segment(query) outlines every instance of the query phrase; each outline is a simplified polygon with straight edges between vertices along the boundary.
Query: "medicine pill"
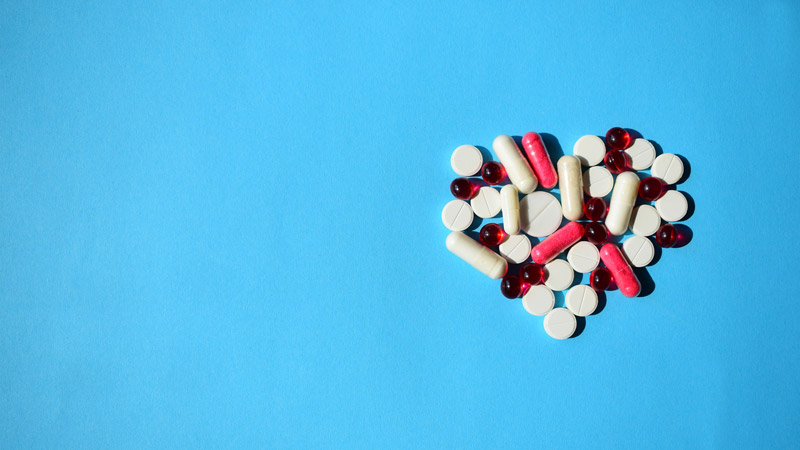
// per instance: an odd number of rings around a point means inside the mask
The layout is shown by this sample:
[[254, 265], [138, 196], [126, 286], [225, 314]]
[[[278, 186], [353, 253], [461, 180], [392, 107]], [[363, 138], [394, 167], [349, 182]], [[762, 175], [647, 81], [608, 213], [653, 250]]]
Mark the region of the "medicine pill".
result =
[[507, 235], [501, 226], [495, 223], [488, 223], [482, 227], [479, 233], [479, 239], [483, 245], [490, 247], [497, 246], [506, 239]]
[[492, 185], [496, 185], [501, 183], [505, 179], [506, 175], [505, 169], [501, 163], [494, 161], [487, 161], [483, 166], [481, 170], [481, 175], [483, 179], [487, 184]]
[[557, 183], [558, 177], [555, 169], [540, 135], [533, 132], [529, 132], [523, 136], [522, 143], [533, 171], [538, 180], [539, 184], [546, 189], [553, 188]]
[[549, 193], [541, 191], [537, 191], [524, 197], [520, 202], [520, 226], [522, 230], [529, 235], [536, 237], [543, 237], [548, 236], [554, 232], [560, 225], [562, 221], [562, 209], [560, 204], [556, 197]]
[[604, 197], [610, 193], [614, 185], [614, 180], [613, 176], [609, 170], [600, 166], [594, 166], [583, 172], [583, 189], [586, 194], [591, 197]]
[[484, 219], [491, 218], [497, 215], [501, 210], [500, 193], [494, 188], [485, 186], [480, 188], [477, 194], [470, 200], [470, 204], [475, 215]]
[[655, 249], [653, 244], [648, 238], [641, 236], [631, 236], [622, 243], [622, 251], [631, 265], [634, 267], [645, 267], [651, 262], [655, 254]]
[[513, 139], [507, 135], [498, 135], [493, 142], [493, 148], [499, 160], [503, 165], [510, 180], [520, 192], [527, 194], [533, 192], [537, 186], [538, 181], [527, 161], [522, 154]]
[[672, 222], [681, 221], [686, 215], [688, 211], [688, 200], [680, 191], [670, 190], [665, 193], [662, 197], [655, 201], [654, 205], [658, 213], [665, 221]]
[[446, 204], [442, 212], [442, 221], [447, 228], [453, 231], [462, 231], [466, 229], [472, 224], [474, 217], [473, 211], [469, 204], [462, 200], [452, 200]]
[[522, 283], [519, 277], [514, 275], [506, 275], [501, 282], [501, 291], [503, 295], [507, 298], [512, 299], [518, 298], [522, 293]]
[[539, 264], [544, 264], [549, 262], [582, 238], [584, 233], [584, 228], [582, 224], [577, 222], [569, 222], [563, 227], [537, 244], [532, 250], [531, 255], [533, 261]]
[[575, 317], [571, 312], [564, 308], [555, 308], [546, 315], [543, 321], [544, 328], [548, 335], [555, 339], [562, 340], [571, 337], [574, 333], [577, 327], [577, 321]]
[[651, 172], [652, 176], [662, 179], [667, 184], [671, 185], [677, 183], [683, 175], [684, 169], [683, 162], [677, 155], [669, 153], [664, 153], [656, 158], [651, 168]]
[[627, 261], [617, 246], [611, 243], [606, 243], [600, 250], [600, 255], [601, 259], [610, 272], [621, 293], [627, 297], [635, 297], [641, 292], [641, 284]]
[[529, 238], [524, 235], [517, 234], [515, 235], [509, 235], [499, 246], [499, 253], [503, 256], [510, 262], [516, 264], [520, 264], [526, 261], [531, 254], [532, 246]]
[[622, 235], [627, 230], [632, 210], [634, 206], [638, 189], [639, 177], [633, 172], [624, 172], [618, 175], [613, 189], [605, 224], [609, 233], [613, 235]]
[[446, 240], [446, 245], [448, 250], [469, 264], [474, 268], [493, 279], [500, 279], [507, 273], [508, 263], [504, 258], [478, 242], [459, 231], [453, 231], [448, 236]]
[[656, 240], [659, 245], [663, 248], [669, 248], [673, 247], [677, 243], [678, 237], [678, 233], [674, 226], [668, 224], [664, 224], [659, 229], [656, 234]]
[[591, 273], [590, 278], [590, 284], [592, 288], [598, 291], [603, 291], [608, 289], [612, 285], [613, 281], [613, 277], [611, 273], [607, 268], [603, 267], [598, 267]]
[[605, 201], [601, 198], [597, 197], [593, 197], [586, 201], [584, 208], [584, 216], [591, 221], [597, 222], [601, 221], [606, 217], [607, 213], [607, 206]]
[[451, 157], [451, 168], [459, 175], [466, 177], [473, 176], [480, 170], [483, 159], [479, 149], [471, 145], [463, 145], [456, 148]]
[[565, 295], [565, 306], [576, 316], [585, 317], [594, 313], [599, 303], [597, 292], [589, 286], [585, 285], [577, 285], [570, 288]]
[[606, 242], [608, 237], [608, 233], [606, 227], [602, 223], [596, 222], [591, 222], [584, 225], [585, 230], [584, 234], [588, 242], [596, 245], [600, 245]]
[[606, 136], [606, 142], [609, 148], [613, 150], [623, 150], [629, 147], [631, 143], [631, 137], [629, 133], [624, 129], [620, 127], [613, 127], [607, 131]]
[[568, 261], [561, 259], [556, 259], [546, 264], [545, 267], [547, 274], [544, 284], [551, 289], [555, 291], [559, 291], [567, 289], [572, 283], [574, 279], [574, 272]]
[[633, 170], [644, 170], [649, 168], [653, 163], [656, 156], [656, 151], [654, 146], [650, 141], [641, 138], [637, 138], [630, 147], [624, 150], [630, 158], [630, 165]]
[[654, 201], [661, 197], [666, 191], [666, 184], [659, 178], [650, 176], [652, 177], [647, 177], [641, 180], [639, 187], [639, 196], [646, 201]]
[[564, 217], [569, 220], [577, 220], [583, 215], [583, 190], [582, 186], [583, 182], [580, 163], [576, 157], [569, 155], [565, 155], [560, 158], [558, 162], [558, 175], [559, 187], [561, 198], [562, 212]]
[[480, 186], [467, 178], [456, 178], [451, 182], [450, 189], [451, 192], [454, 197], [461, 200], [468, 200], [474, 197], [474, 196], [479, 190]]
[[657, 231], [661, 224], [661, 218], [657, 210], [653, 206], [647, 205], [639, 205], [633, 209], [629, 223], [629, 227], [632, 233], [639, 236], [652, 236]]
[[606, 145], [600, 137], [592, 135], [587, 135], [579, 138], [574, 145], [573, 149], [573, 153], [580, 161], [583, 166], [595, 166], [601, 163], [606, 153]]
[[617, 174], [621, 173], [630, 169], [630, 157], [624, 151], [618, 150], [612, 150], [607, 152], [604, 158], [605, 167], [612, 173]]
[[504, 185], [500, 191], [502, 216], [503, 218], [503, 227], [506, 233], [511, 234], [518, 234], [520, 230], [520, 220], [519, 201], [518, 190], [512, 185]]
[[536, 316], [543, 316], [552, 310], [555, 304], [555, 297], [553, 291], [547, 287], [542, 285], [532, 285], [523, 296], [522, 303], [525, 310], [529, 313]]
[[596, 246], [591, 243], [582, 240], [571, 247], [567, 254], [567, 260], [575, 272], [584, 273], [588, 273], [594, 270], [598, 265], [600, 261], [599, 252]]
[[535, 263], [528, 263], [521, 267], [520, 272], [520, 277], [524, 283], [531, 285], [537, 285], [543, 283], [546, 278], [546, 272], [543, 266]]

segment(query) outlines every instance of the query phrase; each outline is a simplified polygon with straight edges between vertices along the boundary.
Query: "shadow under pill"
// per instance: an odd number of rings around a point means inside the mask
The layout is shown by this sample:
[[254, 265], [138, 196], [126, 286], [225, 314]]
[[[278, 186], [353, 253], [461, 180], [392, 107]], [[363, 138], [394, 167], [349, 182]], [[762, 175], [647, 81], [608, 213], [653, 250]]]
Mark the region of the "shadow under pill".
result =
[[691, 165], [688, 160], [688, 159], [683, 156], [679, 154], [676, 154], [683, 164], [683, 173], [681, 177], [676, 184], [681, 184], [687, 181], [691, 174]]
[[555, 136], [549, 133], [539, 133], [551, 159], [554, 165], [555, 165], [560, 158], [565, 155], [558, 139]]
[[689, 220], [693, 215], [695, 211], [695, 203], [693, 197], [685, 191], [678, 191], [684, 195], [687, 201], [687, 212], [681, 221]]
[[604, 309], [606, 307], [607, 301], [607, 297], [605, 292], [603, 291], [597, 292], [599, 291], [594, 291], [597, 293], [598, 299], [598, 304], [595, 310], [591, 315], [592, 316], [600, 314]]
[[656, 157], [664, 153], [663, 150], [663, 149], [656, 141], [647, 139], [653, 145], [655, 149], [655, 151]]
[[585, 317], [576, 316], [576, 329], [574, 333], [570, 337], [570, 339], [575, 338], [581, 335], [585, 329], [586, 327], [586, 321]]
[[[483, 163], [494, 160], [492, 154], [486, 147], [482, 146], [476, 146], [478, 145], [474, 146], [479, 150], [483, 159]], [[475, 176], [480, 177], [481, 175], [480, 170], [479, 173]]]
[[673, 225], [677, 232], [678, 236], [675, 244], [672, 248], [680, 248], [685, 246], [689, 244], [693, 237], [693, 232], [690, 227], [683, 224], [675, 224]]
[[640, 282], [641, 286], [641, 290], [638, 297], [646, 297], [653, 293], [655, 289], [655, 283], [649, 273], [645, 268], [632, 268], [635, 274]]
[[625, 128], [625, 129], [629, 134], [632, 142], [636, 139], [640, 139], [644, 136], [638, 131], [634, 129], [629, 128]]
[[652, 261], [646, 266], [652, 266], [656, 264], [660, 261], [663, 251], [660, 245], [658, 244], [653, 236], [646, 238], [651, 241], [654, 249], [654, 255]]

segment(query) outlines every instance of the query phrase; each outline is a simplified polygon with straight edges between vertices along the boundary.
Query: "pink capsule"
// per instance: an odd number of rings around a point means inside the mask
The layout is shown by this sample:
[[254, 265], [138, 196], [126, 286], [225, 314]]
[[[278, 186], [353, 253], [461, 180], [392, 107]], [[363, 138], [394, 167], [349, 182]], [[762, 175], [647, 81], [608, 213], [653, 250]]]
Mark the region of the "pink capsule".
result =
[[619, 289], [626, 297], [636, 297], [640, 292], [641, 288], [641, 284], [628, 263], [617, 246], [611, 243], [606, 243], [600, 250], [600, 257], [606, 267], [610, 270]]
[[552, 260], [562, 252], [580, 240], [584, 233], [584, 229], [583, 225], [577, 222], [570, 222], [542, 241], [533, 248], [531, 254], [533, 261], [538, 264], [546, 264]]
[[558, 183], [558, 178], [557, 173], [541, 138], [537, 133], [529, 132], [523, 136], [522, 143], [531, 166], [541, 186], [547, 189], [553, 188]]

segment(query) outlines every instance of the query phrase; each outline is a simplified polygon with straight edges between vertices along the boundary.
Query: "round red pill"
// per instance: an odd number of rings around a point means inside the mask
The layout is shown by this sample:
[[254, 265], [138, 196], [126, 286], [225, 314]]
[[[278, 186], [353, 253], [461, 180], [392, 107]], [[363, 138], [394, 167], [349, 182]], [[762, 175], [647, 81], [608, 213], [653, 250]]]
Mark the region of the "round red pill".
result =
[[609, 288], [613, 280], [612, 274], [607, 268], [603, 267], [599, 267], [591, 272], [590, 280], [590, 284], [592, 288], [598, 291], [603, 291]]
[[597, 197], [593, 197], [586, 201], [584, 205], [584, 213], [587, 218], [591, 221], [599, 221], [603, 220], [606, 216], [607, 212], [607, 206], [605, 201], [601, 198]]
[[630, 134], [624, 129], [620, 127], [614, 127], [609, 129], [606, 135], [606, 142], [611, 150], [623, 150], [627, 148], [631, 145], [632, 140]]
[[501, 291], [504, 296], [510, 299], [514, 299], [519, 297], [522, 293], [523, 288], [522, 283], [519, 276], [511, 275], [507, 275], [502, 279], [501, 284]]
[[481, 172], [482, 177], [487, 184], [494, 185], [501, 183], [504, 179], [506, 175], [506, 172], [502, 164], [496, 161], [487, 161], [483, 166]]
[[642, 179], [639, 185], [639, 196], [646, 201], [654, 201], [661, 197], [665, 192], [666, 184], [660, 179], [652, 176]]
[[588, 242], [593, 244], [598, 245], [605, 243], [607, 239], [608, 235], [607, 229], [602, 223], [596, 222], [590, 222], [585, 225], [585, 236]]
[[615, 175], [630, 169], [630, 156], [622, 150], [612, 150], [607, 152], [604, 158], [604, 162], [607, 169]]
[[485, 246], [490, 247], [496, 246], [503, 242], [507, 236], [502, 226], [495, 223], [489, 223], [482, 227], [479, 233], [479, 239]]
[[659, 245], [664, 248], [670, 248], [674, 246], [677, 242], [678, 238], [678, 233], [674, 226], [670, 224], [664, 224], [657, 230], [656, 235], [656, 240]]
[[523, 266], [520, 270], [520, 277], [524, 283], [531, 285], [536, 285], [544, 282], [546, 277], [546, 273], [545, 268], [541, 265], [534, 263], [530, 263]]
[[473, 182], [466, 178], [457, 178], [452, 181], [450, 186], [450, 190], [454, 197], [461, 200], [468, 200], [474, 197], [478, 190], [479, 190], [479, 186], [473, 184]]

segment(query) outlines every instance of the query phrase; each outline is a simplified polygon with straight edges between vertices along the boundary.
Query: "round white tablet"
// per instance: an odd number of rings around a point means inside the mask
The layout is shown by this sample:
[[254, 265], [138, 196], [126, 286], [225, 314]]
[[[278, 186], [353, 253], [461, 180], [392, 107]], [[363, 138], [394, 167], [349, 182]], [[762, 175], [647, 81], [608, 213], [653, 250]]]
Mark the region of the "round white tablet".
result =
[[569, 288], [573, 281], [574, 277], [574, 272], [568, 261], [561, 259], [556, 259], [545, 265], [547, 276], [545, 282], [546, 286], [555, 291], [561, 291]]
[[622, 251], [630, 263], [634, 267], [645, 267], [653, 260], [655, 253], [655, 249], [653, 244], [650, 239], [642, 236], [631, 236], [622, 243]]
[[451, 157], [451, 165], [454, 171], [459, 175], [467, 177], [477, 174], [480, 170], [483, 163], [483, 159], [479, 149], [471, 145], [462, 145], [455, 149]]
[[585, 285], [576, 285], [569, 289], [565, 295], [565, 305], [574, 315], [583, 317], [593, 314], [598, 305], [598, 296], [595, 290], [589, 286]]
[[665, 221], [674, 222], [682, 220], [685, 216], [688, 210], [688, 201], [682, 193], [674, 190], [669, 190], [662, 197], [655, 201], [655, 207], [658, 213]]
[[555, 304], [555, 297], [553, 291], [544, 285], [532, 285], [522, 298], [522, 304], [526, 311], [531, 314], [537, 316], [543, 316], [552, 310]]
[[582, 165], [587, 166], [594, 166], [602, 162], [606, 152], [605, 144], [600, 137], [592, 135], [587, 135], [579, 138], [574, 145], [573, 150], [573, 154], [580, 160]]
[[629, 227], [633, 234], [640, 236], [650, 236], [656, 233], [656, 232], [661, 225], [661, 218], [658, 211], [653, 206], [647, 205], [639, 205], [633, 209], [629, 223]]
[[480, 188], [478, 194], [470, 200], [470, 204], [475, 215], [482, 218], [491, 218], [497, 215], [501, 210], [501, 203], [499, 191], [491, 187], [485, 186]]
[[519, 234], [515, 235], [509, 235], [505, 241], [499, 245], [499, 253], [503, 256], [510, 262], [516, 264], [520, 264], [526, 261], [531, 255], [532, 246], [529, 238], [524, 235]]
[[601, 166], [594, 166], [583, 172], [583, 188], [585, 193], [591, 197], [604, 197], [610, 193], [614, 185], [614, 178], [610, 171]]
[[562, 340], [571, 337], [577, 327], [577, 321], [575, 316], [568, 310], [564, 308], [555, 308], [546, 315], [543, 321], [544, 329], [552, 338]]
[[469, 204], [462, 200], [452, 200], [446, 204], [442, 212], [442, 221], [447, 228], [453, 231], [462, 231], [469, 227], [472, 223], [474, 218], [473, 212]]
[[595, 245], [586, 241], [580, 241], [571, 247], [567, 254], [567, 260], [572, 268], [577, 272], [582, 273], [588, 273], [594, 270], [598, 265], [600, 261], [599, 252]]
[[645, 139], [637, 138], [629, 148], [624, 150], [630, 157], [631, 161], [631, 167], [635, 170], [644, 170], [651, 167], [656, 157], [656, 153], [655, 148], [651, 142]]
[[651, 175], [661, 179], [667, 184], [674, 184], [678, 182], [683, 175], [684, 167], [680, 158], [676, 155], [668, 153], [664, 153], [656, 158], [651, 167]]
[[562, 221], [562, 209], [560, 204], [556, 197], [549, 193], [541, 191], [536, 191], [524, 197], [520, 202], [520, 223], [521, 229], [531, 236], [538, 237], [543, 237], [548, 236], [558, 229]]

